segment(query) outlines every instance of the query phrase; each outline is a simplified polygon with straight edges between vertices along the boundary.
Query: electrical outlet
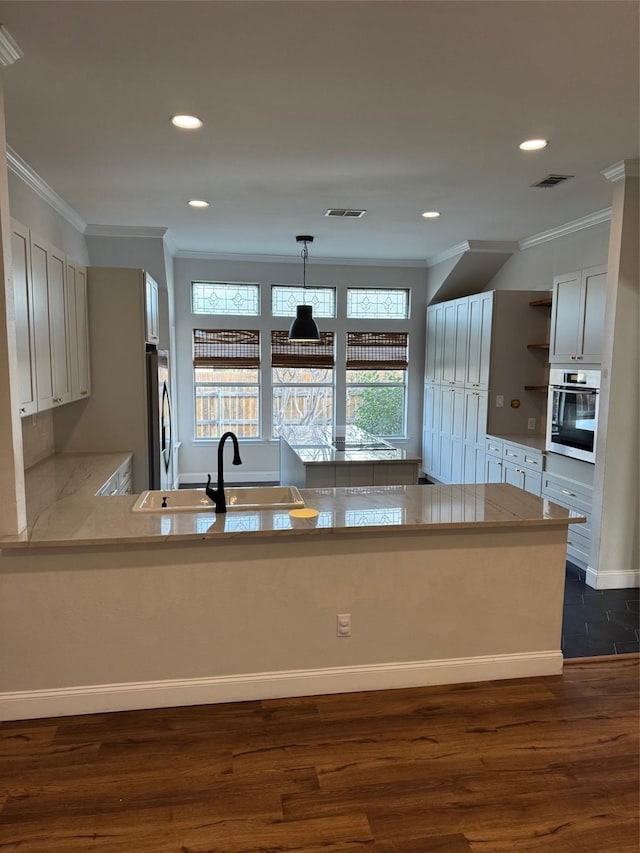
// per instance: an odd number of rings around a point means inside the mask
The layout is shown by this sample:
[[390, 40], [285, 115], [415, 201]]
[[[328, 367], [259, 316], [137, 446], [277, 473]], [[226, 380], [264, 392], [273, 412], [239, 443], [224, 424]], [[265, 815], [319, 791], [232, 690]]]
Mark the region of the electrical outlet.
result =
[[502, 395], [497, 395], [496, 398], [496, 407], [504, 407], [504, 396]]
[[536, 426], [536, 419], [534, 418], [529, 418], [527, 424], [528, 431], [529, 430], [535, 430]]
[[337, 614], [337, 637], [351, 637], [351, 616], [350, 612], [345, 614]]

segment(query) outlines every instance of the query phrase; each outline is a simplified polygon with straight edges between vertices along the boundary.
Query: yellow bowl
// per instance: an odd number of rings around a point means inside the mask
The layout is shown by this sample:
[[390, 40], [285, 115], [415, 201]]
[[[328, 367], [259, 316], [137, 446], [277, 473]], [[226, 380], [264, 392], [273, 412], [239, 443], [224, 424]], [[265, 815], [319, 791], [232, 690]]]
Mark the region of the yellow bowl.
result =
[[317, 524], [319, 513], [316, 509], [306, 507], [304, 508], [290, 510], [289, 514], [292, 526], [299, 527], [315, 527]]

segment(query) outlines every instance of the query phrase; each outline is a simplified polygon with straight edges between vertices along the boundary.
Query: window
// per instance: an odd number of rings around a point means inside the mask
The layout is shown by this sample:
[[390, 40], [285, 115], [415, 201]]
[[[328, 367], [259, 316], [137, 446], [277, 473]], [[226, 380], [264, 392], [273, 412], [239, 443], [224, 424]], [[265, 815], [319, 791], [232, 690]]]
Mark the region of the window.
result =
[[256, 330], [215, 330], [193, 329], [193, 351], [195, 402], [195, 439], [213, 439], [221, 437], [225, 431], [232, 430], [240, 438], [257, 438], [260, 434], [260, 333]]
[[260, 315], [260, 300], [259, 285], [250, 283], [206, 282], [194, 281], [192, 285], [192, 314], [201, 314], [256, 316]]
[[287, 285], [272, 285], [272, 315], [279, 317], [296, 317], [296, 305], [305, 303], [312, 306], [314, 316], [322, 318], [331, 318], [336, 316], [336, 293], [335, 288], [327, 287], [306, 287]]
[[347, 288], [347, 317], [358, 319], [409, 319], [409, 289], [355, 288]]
[[408, 335], [404, 333], [347, 332], [346, 380], [346, 415], [347, 423], [356, 425], [370, 434], [393, 437], [405, 436], [406, 431], [406, 392], [408, 357]]
[[272, 389], [272, 424], [274, 437], [279, 435], [281, 427], [289, 425], [307, 425], [330, 426], [333, 422], [334, 368], [334, 335], [330, 332], [320, 332], [320, 341], [316, 344], [288, 342], [287, 332], [273, 331], [271, 335]]

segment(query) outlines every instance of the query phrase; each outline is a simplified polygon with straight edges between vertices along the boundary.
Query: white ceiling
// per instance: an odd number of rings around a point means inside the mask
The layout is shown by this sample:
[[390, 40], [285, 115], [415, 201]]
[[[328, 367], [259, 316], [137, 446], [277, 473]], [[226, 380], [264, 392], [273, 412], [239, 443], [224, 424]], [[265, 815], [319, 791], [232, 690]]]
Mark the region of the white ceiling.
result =
[[[0, 19], [25, 56], [3, 72], [8, 145], [89, 223], [128, 226], [166, 226], [179, 250], [228, 254], [299, 255], [296, 233], [315, 235], [311, 258], [425, 260], [465, 240], [518, 240], [609, 207], [612, 187], [600, 171], [623, 159], [638, 158], [638, 3], [576, 0], [433, 2], [429, 0], [297, 0], [173, 2], [57, 2], [0, 2]], [[205, 122], [201, 131], [186, 133], [172, 128], [168, 118], [178, 112], [194, 112]], [[326, 219], [327, 207], [366, 208], [362, 220]], [[551, 190], [529, 187], [550, 173], [569, 173], [576, 177]], [[546, 151], [525, 154], [517, 143], [533, 135], [551, 140]], [[208, 211], [194, 211], [185, 204], [192, 196], [212, 201]], [[443, 212], [439, 220], [426, 222], [420, 212], [434, 208]]]

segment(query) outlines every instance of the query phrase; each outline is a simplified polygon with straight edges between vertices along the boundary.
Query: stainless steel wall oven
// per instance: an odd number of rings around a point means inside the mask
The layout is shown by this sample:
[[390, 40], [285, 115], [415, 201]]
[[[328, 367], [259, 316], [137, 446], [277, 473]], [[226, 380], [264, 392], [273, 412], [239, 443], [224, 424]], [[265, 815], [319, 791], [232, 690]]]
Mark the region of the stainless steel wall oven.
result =
[[549, 379], [546, 443], [546, 450], [593, 463], [595, 462], [595, 454], [598, 419], [600, 384], [600, 370], [577, 371], [563, 368], [551, 368]]

